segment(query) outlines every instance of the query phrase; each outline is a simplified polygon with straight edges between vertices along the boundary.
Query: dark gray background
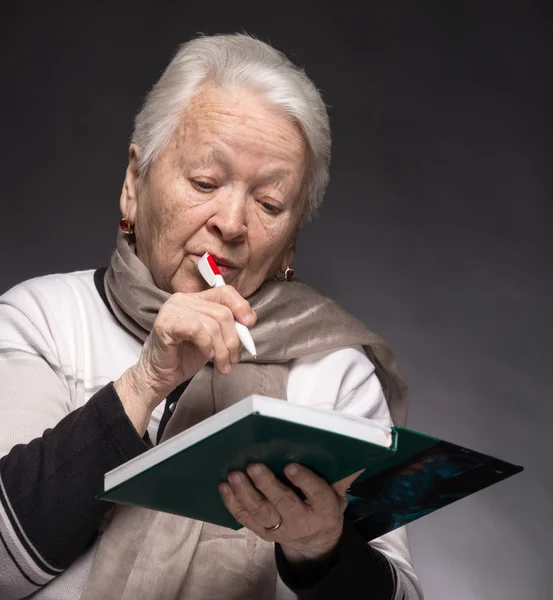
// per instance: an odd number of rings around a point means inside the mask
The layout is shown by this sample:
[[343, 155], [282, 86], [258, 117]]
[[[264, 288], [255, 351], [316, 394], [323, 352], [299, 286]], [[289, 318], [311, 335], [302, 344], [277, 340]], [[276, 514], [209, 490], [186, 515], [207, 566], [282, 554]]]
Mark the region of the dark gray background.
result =
[[553, 57], [550, 8], [529, 2], [386, 2], [322, 4], [316, 1], [265, 3], [131, 1], [116, 2], [12, 3], [2, 4], [1, 154], [0, 291], [34, 275], [104, 266], [109, 259], [119, 218], [118, 202], [133, 114], [179, 44], [198, 32], [217, 33], [244, 30], [262, 37], [300, 62], [323, 91], [330, 110], [334, 136], [332, 182], [320, 219], [302, 233], [296, 265], [298, 275], [341, 303], [393, 344], [411, 388], [411, 426], [526, 466], [527, 472], [421, 520], [410, 528], [413, 556], [429, 600], [544, 600], [553, 588], [550, 462], [552, 368], [550, 355], [553, 291], [551, 218], [552, 167], [551, 68]]

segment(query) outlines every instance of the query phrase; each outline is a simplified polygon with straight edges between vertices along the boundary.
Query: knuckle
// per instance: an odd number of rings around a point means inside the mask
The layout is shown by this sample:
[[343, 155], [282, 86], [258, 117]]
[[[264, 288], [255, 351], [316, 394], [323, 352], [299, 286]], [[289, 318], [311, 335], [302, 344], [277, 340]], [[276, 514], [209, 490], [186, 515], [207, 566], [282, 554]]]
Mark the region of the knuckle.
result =
[[163, 334], [165, 330], [165, 327], [160, 317], [158, 315], [158, 317], [154, 323], [151, 333], [152, 335], [157, 337], [161, 337], [161, 334]]
[[188, 331], [189, 335], [194, 336], [196, 336], [200, 334], [204, 331], [204, 327], [203, 323], [199, 320], [193, 319], [195, 320], [190, 321], [188, 325]]
[[174, 319], [169, 313], [159, 314], [154, 324], [152, 330], [153, 335], [160, 341], [169, 341], [170, 337], [170, 333], [173, 328]]
[[238, 304], [238, 308], [242, 313], [247, 314], [251, 313], [253, 309], [251, 307], [248, 301], [240, 296], [240, 300]]
[[293, 497], [289, 494], [283, 493], [279, 498], [274, 500], [273, 503], [275, 507], [280, 514], [291, 511], [295, 507], [297, 503]]
[[221, 305], [222, 313], [221, 315], [223, 320], [233, 324], [234, 321], [234, 314], [231, 309], [230, 307]]
[[163, 312], [177, 312], [180, 310], [186, 309], [189, 305], [190, 300], [189, 297], [191, 295], [177, 292], [170, 296], [168, 300], [163, 304], [160, 310], [160, 314]]
[[209, 318], [207, 318], [204, 323], [205, 328], [207, 329], [212, 336], [216, 336], [220, 333], [220, 328], [218, 323], [215, 319]]
[[234, 511], [234, 515], [233, 515], [238, 522], [242, 523], [248, 519], [250, 512], [243, 508], [238, 508]]
[[161, 329], [165, 329], [167, 326], [171, 318], [171, 313], [169, 309], [164, 305], [160, 310], [154, 322], [154, 328]]
[[269, 511], [269, 509], [268, 505], [264, 502], [260, 502], [260, 503], [250, 509], [250, 513], [254, 518], [257, 517], [262, 517], [266, 516]]
[[225, 297], [230, 298], [234, 298], [237, 294], [239, 297], [239, 295], [236, 289], [232, 286], [227, 284], [227, 285], [223, 286], [220, 288]]
[[222, 304], [217, 306], [216, 310], [217, 320], [222, 324], [227, 324], [233, 323], [234, 319], [234, 315], [232, 311], [228, 306]]
[[182, 292], [174, 292], [165, 303], [164, 305], [178, 304], [184, 299], [186, 295]]
[[230, 354], [227, 348], [223, 346], [217, 353], [217, 360], [221, 363], [225, 364], [230, 362]]
[[235, 288], [229, 285], [224, 285], [226, 286], [219, 288], [223, 291], [224, 297], [233, 307], [237, 308], [248, 304], [247, 302]]
[[240, 341], [237, 336], [233, 336], [232, 338], [228, 340], [226, 344], [228, 349], [229, 353], [234, 355], [238, 353], [240, 349]]

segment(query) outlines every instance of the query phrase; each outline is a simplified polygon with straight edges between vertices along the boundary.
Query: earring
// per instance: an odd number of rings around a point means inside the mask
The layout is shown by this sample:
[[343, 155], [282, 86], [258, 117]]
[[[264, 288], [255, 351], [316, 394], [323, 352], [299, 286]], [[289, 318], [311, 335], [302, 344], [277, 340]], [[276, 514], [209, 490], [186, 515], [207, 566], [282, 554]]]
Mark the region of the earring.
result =
[[134, 226], [132, 225], [127, 217], [120, 219], [120, 227], [124, 234], [130, 235], [134, 233]]
[[287, 267], [283, 275], [279, 276], [279, 275], [275, 276], [275, 279], [279, 281], [285, 281], [290, 282], [295, 272], [295, 271], [292, 267]]

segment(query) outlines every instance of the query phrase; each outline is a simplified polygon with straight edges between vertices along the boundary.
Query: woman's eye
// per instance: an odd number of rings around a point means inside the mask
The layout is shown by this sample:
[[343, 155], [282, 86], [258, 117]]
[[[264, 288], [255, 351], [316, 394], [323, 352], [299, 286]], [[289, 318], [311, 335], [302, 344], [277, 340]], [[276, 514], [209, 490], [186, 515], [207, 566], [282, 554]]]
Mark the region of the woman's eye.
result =
[[278, 207], [271, 204], [267, 202], [264, 201], [261, 203], [264, 208], [271, 213], [276, 214], [280, 213], [281, 209]]
[[212, 191], [217, 187], [213, 184], [208, 182], [202, 181], [193, 181], [193, 185], [198, 189], [201, 191]]

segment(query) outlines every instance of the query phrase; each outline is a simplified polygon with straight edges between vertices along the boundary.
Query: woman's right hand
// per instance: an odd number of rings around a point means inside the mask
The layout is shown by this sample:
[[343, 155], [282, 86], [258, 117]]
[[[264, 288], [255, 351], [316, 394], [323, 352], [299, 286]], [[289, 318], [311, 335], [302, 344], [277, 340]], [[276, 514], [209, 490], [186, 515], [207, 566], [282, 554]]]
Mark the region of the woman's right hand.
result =
[[144, 343], [139, 361], [122, 375], [115, 383], [115, 388], [129, 417], [139, 432], [144, 433], [153, 410], [177, 385], [191, 378], [210, 360], [221, 374], [228, 374], [231, 370], [231, 364], [239, 362], [240, 354], [240, 343], [234, 324], [234, 319], [249, 327], [253, 326], [257, 316], [248, 303], [233, 287], [226, 285], [197, 293], [175, 293], [161, 307], [150, 334]]

